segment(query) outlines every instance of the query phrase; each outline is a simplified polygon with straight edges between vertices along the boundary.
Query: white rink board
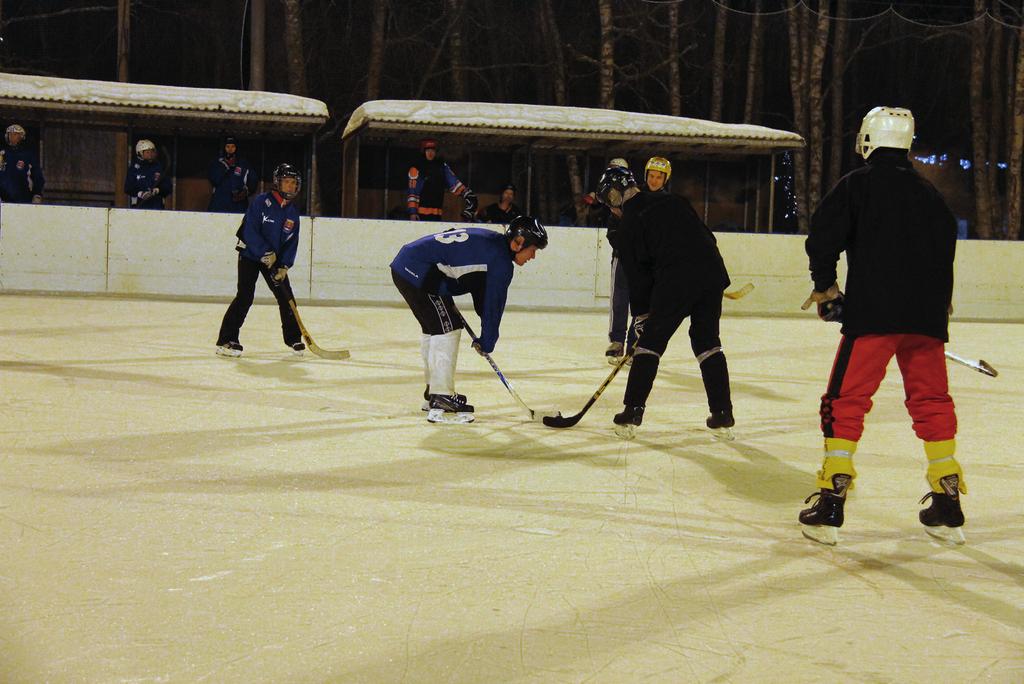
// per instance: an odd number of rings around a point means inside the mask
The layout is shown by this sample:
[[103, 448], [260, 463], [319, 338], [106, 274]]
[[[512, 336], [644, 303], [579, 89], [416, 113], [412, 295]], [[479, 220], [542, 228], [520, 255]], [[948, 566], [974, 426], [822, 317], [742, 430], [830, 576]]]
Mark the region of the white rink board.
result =
[[16, 204], [4, 204], [0, 209], [0, 290], [27, 290], [65, 292], [105, 292], [107, 245], [106, 211], [89, 208]]
[[[237, 271], [236, 232], [241, 219], [241, 215], [121, 209], [111, 209], [109, 213], [110, 257], [109, 293], [184, 296], [211, 296], [232, 297], [236, 289]], [[300, 221], [300, 243], [295, 267], [288, 273], [296, 297], [308, 297], [310, 242], [303, 239], [301, 232], [308, 224], [309, 218]], [[259, 286], [256, 293], [268, 297], [264, 287]]]
[[[17, 205], [7, 205], [0, 216], [0, 291], [44, 291], [226, 298], [234, 293], [236, 276], [234, 234], [241, 216], [195, 212], [147, 211]], [[394, 304], [400, 301], [387, 267], [401, 245], [422, 235], [464, 224], [302, 217], [299, 255], [290, 276], [298, 299]], [[608, 308], [610, 252], [601, 229], [551, 226], [549, 247], [523, 269], [517, 269], [508, 305], [600, 311]], [[727, 302], [726, 313], [754, 315], [796, 315], [811, 288], [802, 236], [720, 233], [716, 235], [735, 289], [750, 281], [756, 289], [742, 300]], [[1019, 284], [1024, 281], [1024, 242], [959, 241], [957, 249], [954, 319], [1024, 321], [1024, 299], [1019, 296]], [[257, 287], [258, 299], [270, 300], [265, 288]], [[845, 278], [845, 260], [839, 262], [840, 283]]]

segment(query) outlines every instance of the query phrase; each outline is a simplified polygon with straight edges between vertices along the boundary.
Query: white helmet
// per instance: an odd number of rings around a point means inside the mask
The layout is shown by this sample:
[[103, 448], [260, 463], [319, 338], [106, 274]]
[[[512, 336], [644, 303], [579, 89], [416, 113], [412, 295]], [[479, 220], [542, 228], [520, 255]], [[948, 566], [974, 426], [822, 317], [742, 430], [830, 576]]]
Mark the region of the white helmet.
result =
[[910, 110], [903, 108], [888, 107], [880, 106], [872, 109], [866, 114], [862, 122], [860, 130], [857, 136], [855, 150], [866, 160], [875, 149], [882, 147], [909, 150], [912, 144], [914, 136], [914, 119]]
[[156, 146], [151, 140], [145, 139], [140, 139], [136, 144], [135, 149], [137, 157], [142, 158], [145, 151], [150, 150], [156, 150]]
[[15, 133], [21, 134], [23, 140], [26, 135], [25, 129], [21, 125], [13, 124], [8, 126], [5, 132], [5, 141], [10, 145], [10, 136]]

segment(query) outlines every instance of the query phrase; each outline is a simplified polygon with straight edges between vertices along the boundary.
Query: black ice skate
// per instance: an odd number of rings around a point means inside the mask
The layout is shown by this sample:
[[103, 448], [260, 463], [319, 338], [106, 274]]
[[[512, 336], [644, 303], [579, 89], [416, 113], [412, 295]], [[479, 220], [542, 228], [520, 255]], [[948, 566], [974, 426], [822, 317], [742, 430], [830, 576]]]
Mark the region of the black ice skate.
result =
[[216, 351], [217, 355], [228, 357], [239, 357], [242, 355], [243, 349], [242, 345], [235, 341], [229, 341], [222, 344], [218, 344]]
[[307, 346], [303, 342], [299, 341], [289, 345], [292, 350], [293, 354], [298, 357], [303, 357]]
[[736, 424], [731, 410], [725, 411], [714, 411], [706, 420], [706, 426], [711, 430], [714, 437], [724, 441], [732, 441], [736, 438], [731, 429]]
[[623, 411], [613, 417], [615, 434], [623, 439], [632, 440], [635, 436], [636, 427], [642, 424], [645, 407], [641, 406], [626, 406]]
[[[421, 405], [421, 410], [425, 412], [430, 411], [430, 401], [429, 384], [425, 388], [423, 395], [423, 401]], [[454, 396], [457, 398], [460, 403], [464, 404], [468, 401], [465, 395], [456, 393]]]
[[844, 507], [847, 491], [852, 480], [849, 475], [837, 474], [832, 477], [833, 485], [832, 489], [823, 488], [818, 492], [811, 494], [803, 503], [809, 503], [813, 497], [818, 497], [817, 501], [809, 508], [803, 510], [799, 515], [803, 535], [813, 541], [828, 545], [836, 545], [839, 541], [838, 528], [842, 526], [844, 521]]
[[943, 493], [929, 492], [919, 501], [923, 503], [930, 498], [932, 504], [926, 509], [922, 509], [919, 513], [919, 520], [925, 527], [926, 532], [937, 539], [959, 545], [965, 543], [962, 527], [965, 519], [961, 507], [959, 497], [959, 475], [953, 474], [943, 478], [938, 482], [943, 489]]
[[452, 395], [430, 394], [430, 406], [427, 416], [428, 421], [434, 423], [470, 423], [474, 421], [474, 406], [465, 403], [465, 397], [461, 395]]

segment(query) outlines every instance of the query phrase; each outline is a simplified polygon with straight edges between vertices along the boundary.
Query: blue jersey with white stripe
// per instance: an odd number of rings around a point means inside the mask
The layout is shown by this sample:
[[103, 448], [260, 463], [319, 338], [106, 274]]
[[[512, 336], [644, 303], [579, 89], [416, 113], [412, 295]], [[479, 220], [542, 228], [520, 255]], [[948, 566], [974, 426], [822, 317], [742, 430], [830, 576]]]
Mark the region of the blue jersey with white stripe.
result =
[[459, 228], [425, 236], [403, 246], [391, 264], [391, 268], [410, 283], [433, 294], [448, 295], [472, 294], [475, 308], [481, 319], [480, 346], [486, 352], [492, 352], [499, 336], [499, 328], [514, 270], [513, 254], [503, 233], [481, 228]]

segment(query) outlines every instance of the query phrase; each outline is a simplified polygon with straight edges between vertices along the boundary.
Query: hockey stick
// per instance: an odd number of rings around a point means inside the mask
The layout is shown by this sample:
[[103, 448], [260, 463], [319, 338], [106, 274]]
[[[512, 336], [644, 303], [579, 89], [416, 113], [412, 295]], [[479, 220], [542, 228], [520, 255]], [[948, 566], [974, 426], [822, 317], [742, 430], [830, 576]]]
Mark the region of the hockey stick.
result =
[[754, 284], [749, 282], [733, 292], [723, 292], [723, 297], [733, 300], [741, 299], [751, 292], [754, 288]]
[[[535, 411], [527, 406], [501, 371], [496, 364], [490, 354], [481, 351], [480, 353], [488, 362], [502, 383], [511, 395], [528, 414], [531, 421], [535, 420]], [[472, 339], [474, 343], [478, 343], [478, 338], [460, 313], [464, 327]]]
[[304, 325], [299, 314], [296, 303], [294, 299], [289, 299], [289, 305], [293, 313], [301, 333], [312, 353], [317, 356], [325, 359], [336, 360], [343, 360], [350, 357], [350, 352], [347, 350], [327, 350], [322, 348], [317, 345]]
[[998, 371], [984, 360], [980, 360], [967, 359], [949, 351], [945, 351], [945, 357], [955, 362], [975, 370], [987, 376], [994, 377], [998, 377]]
[[544, 416], [542, 421], [545, 426], [555, 428], [568, 428], [577, 424], [583, 416], [597, 400], [619, 372], [622, 368], [633, 356], [632, 352], [628, 352], [616, 364], [609, 375], [587, 402], [581, 411], [574, 415], [566, 417], [559, 412], [556, 416]]

